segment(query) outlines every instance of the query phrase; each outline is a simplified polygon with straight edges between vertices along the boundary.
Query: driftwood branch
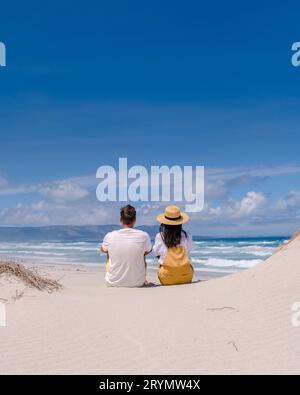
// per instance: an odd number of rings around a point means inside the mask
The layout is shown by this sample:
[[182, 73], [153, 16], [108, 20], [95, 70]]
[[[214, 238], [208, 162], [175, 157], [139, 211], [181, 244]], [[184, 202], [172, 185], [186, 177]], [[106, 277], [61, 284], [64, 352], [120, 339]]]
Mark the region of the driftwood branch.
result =
[[238, 353], [238, 347], [237, 347], [235, 342], [233, 341], [231, 341], [226, 344], [231, 344], [235, 349]]
[[216, 311], [231, 310], [238, 312], [239, 310], [237, 308], [229, 306], [222, 306], [224, 307], [208, 308], [207, 311]]

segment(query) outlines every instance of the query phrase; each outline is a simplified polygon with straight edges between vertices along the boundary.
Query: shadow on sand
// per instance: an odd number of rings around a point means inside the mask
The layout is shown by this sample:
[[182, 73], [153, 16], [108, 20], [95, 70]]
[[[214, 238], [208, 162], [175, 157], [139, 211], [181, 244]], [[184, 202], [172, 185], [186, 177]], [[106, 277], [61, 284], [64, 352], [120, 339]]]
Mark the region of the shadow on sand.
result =
[[[163, 285], [156, 283], [152, 282], [148, 282], [147, 284], [143, 286], [143, 288], [147, 288], [164, 287], [168, 287], [173, 285], [171, 285], [163, 286]], [[205, 281], [203, 280], [195, 280], [193, 281], [191, 282], [193, 283], [185, 284], [173, 284], [176, 285], [191, 285]]]

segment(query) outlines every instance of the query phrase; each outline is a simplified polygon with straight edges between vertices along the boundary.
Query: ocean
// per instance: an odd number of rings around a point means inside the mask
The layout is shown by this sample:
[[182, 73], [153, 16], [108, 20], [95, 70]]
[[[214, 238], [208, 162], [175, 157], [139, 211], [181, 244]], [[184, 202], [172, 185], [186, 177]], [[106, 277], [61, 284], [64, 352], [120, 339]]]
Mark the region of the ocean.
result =
[[[197, 236], [193, 238], [195, 243], [195, 248], [191, 253], [191, 258], [195, 271], [208, 276], [213, 273], [216, 275], [226, 275], [253, 267], [268, 258], [277, 247], [288, 239], [287, 237], [242, 238], [232, 238], [204, 239]], [[67, 241], [55, 242], [0, 242], [0, 259], [11, 259], [21, 262], [26, 262], [52, 264], [66, 264], [94, 266], [100, 265], [105, 268], [105, 255], [99, 253], [99, 243], [92, 241]], [[147, 257], [148, 267], [151, 269], [157, 269], [157, 259], [151, 254]]]

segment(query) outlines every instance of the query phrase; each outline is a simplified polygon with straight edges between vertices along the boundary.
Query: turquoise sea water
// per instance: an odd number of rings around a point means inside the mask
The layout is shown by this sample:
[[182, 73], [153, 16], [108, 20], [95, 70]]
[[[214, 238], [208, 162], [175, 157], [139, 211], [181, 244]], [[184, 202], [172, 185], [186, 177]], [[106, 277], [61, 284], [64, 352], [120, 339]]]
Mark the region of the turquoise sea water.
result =
[[[287, 237], [242, 238], [204, 239], [200, 237], [194, 237], [195, 244], [195, 248], [191, 253], [191, 257], [195, 270], [199, 272], [227, 274], [250, 268], [268, 258], [272, 253], [274, 249], [287, 240]], [[99, 253], [99, 247], [100, 243], [92, 242], [62, 242], [52, 242], [18, 243], [0, 242], [0, 259], [13, 259], [22, 262], [38, 262], [48, 264], [64, 264], [97, 265], [105, 266], [105, 256]], [[151, 253], [147, 259], [149, 268], [157, 268], [157, 260]]]

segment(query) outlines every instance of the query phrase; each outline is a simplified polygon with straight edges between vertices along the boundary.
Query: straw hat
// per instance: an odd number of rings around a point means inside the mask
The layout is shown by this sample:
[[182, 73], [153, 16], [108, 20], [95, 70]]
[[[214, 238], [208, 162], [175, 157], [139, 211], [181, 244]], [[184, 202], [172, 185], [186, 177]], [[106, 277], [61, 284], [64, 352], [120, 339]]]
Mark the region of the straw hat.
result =
[[164, 224], [169, 225], [179, 225], [184, 223], [188, 221], [189, 220], [189, 216], [185, 213], [181, 212], [180, 208], [176, 206], [172, 205], [167, 207], [166, 208], [164, 213], [157, 216], [157, 221]]

